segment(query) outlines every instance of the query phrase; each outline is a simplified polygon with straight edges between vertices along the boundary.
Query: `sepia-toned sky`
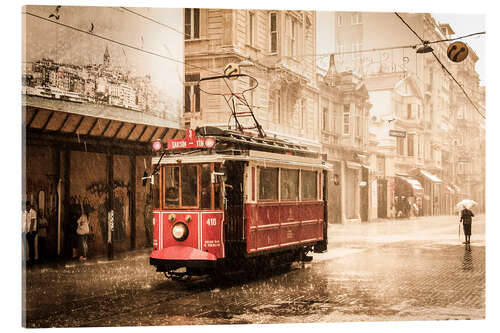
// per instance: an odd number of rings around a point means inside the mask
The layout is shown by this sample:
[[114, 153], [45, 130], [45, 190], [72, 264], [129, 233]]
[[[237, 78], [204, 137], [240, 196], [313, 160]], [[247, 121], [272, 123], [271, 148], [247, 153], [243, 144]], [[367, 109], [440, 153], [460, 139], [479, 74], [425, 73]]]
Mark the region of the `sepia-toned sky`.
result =
[[[120, 66], [139, 76], [150, 75], [154, 85], [167, 93], [167, 95], [179, 100], [182, 95], [183, 63], [183, 52], [184, 38], [182, 32], [183, 28], [182, 9], [158, 8], [129, 8], [134, 11], [171, 27], [172, 29], [146, 19], [118, 7], [90, 7], [62, 6], [59, 10], [59, 20], [51, 20], [89, 32], [93, 23], [92, 34], [88, 34], [49, 22], [29, 15], [25, 15], [26, 43], [23, 43], [23, 61], [31, 62], [44, 58], [49, 58], [59, 63], [79, 65], [92, 64], [101, 64], [106, 46], [108, 47], [112, 66]], [[55, 6], [26, 6], [26, 11], [48, 19], [51, 13], [56, 13]], [[170, 60], [146, 53], [140, 50], [152, 52], [176, 60]], [[135, 50], [123, 45], [119, 45], [115, 41], [141, 49]], [[104, 37], [114, 41], [101, 39], [95, 36]]]

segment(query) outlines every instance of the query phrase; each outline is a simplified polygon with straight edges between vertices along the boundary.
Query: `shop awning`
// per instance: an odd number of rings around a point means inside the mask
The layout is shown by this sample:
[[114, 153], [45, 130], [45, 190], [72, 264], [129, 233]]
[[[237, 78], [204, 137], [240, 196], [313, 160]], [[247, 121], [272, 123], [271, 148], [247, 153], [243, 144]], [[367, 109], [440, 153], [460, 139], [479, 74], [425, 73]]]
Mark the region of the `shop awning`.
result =
[[116, 107], [89, 103], [84, 104], [67, 101], [46, 99], [32, 96], [23, 96], [23, 105], [25, 109], [24, 120], [28, 131], [51, 133], [75, 137], [78, 142], [83, 138], [103, 138], [125, 142], [147, 144], [153, 140], [158, 139], [166, 143], [170, 139], [182, 136], [183, 132], [178, 124], [172, 121], [157, 117], [148, 114]]
[[424, 190], [422, 186], [418, 180], [406, 177], [400, 176], [397, 177], [410, 185], [415, 191], [422, 191]]
[[442, 180], [436, 176], [425, 170], [420, 170], [420, 173], [424, 176], [430, 180], [434, 182], [442, 182]]

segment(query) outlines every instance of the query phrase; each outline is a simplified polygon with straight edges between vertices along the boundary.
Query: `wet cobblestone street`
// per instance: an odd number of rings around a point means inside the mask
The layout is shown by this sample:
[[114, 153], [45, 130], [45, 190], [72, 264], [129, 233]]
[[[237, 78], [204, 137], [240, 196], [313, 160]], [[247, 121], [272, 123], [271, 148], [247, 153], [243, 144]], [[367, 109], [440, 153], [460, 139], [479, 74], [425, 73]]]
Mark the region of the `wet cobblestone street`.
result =
[[484, 216], [479, 216], [473, 226], [471, 247], [465, 247], [458, 238], [456, 217], [442, 217], [336, 225], [331, 225], [329, 236], [329, 252], [314, 255], [314, 260], [303, 268], [296, 264], [289, 268], [263, 273], [253, 277], [246, 274], [233, 274], [222, 281], [210, 279], [194, 279], [189, 282], [168, 281], [148, 265], [148, 252], [144, 250], [129, 253], [112, 262], [95, 259], [84, 264], [68, 263], [55, 266], [36, 267], [27, 271], [27, 327], [107, 326], [206, 324], [241, 324], [334, 322], [481, 319], [485, 319], [485, 263]]

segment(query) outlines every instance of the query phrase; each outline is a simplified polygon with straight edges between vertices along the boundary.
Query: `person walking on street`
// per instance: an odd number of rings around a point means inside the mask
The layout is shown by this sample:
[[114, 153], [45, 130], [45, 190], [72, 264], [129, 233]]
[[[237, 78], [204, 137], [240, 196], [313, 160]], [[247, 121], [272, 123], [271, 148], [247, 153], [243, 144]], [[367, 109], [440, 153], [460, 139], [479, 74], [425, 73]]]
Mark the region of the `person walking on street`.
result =
[[87, 254], [88, 250], [87, 237], [90, 231], [89, 228], [89, 224], [88, 215], [85, 211], [82, 204], [82, 214], [78, 220], [77, 234], [78, 236], [79, 244], [79, 248], [80, 256], [78, 260], [83, 261], [87, 260]]
[[25, 224], [26, 238], [28, 243], [29, 259], [27, 264], [30, 266], [34, 265], [35, 261], [35, 239], [37, 231], [37, 215], [35, 210], [31, 205], [30, 201], [26, 201], [26, 215]]
[[462, 221], [465, 238], [465, 240], [464, 244], [470, 244], [472, 218], [474, 215], [470, 209], [464, 208], [461, 213], [461, 217], [460, 221], [461, 223]]

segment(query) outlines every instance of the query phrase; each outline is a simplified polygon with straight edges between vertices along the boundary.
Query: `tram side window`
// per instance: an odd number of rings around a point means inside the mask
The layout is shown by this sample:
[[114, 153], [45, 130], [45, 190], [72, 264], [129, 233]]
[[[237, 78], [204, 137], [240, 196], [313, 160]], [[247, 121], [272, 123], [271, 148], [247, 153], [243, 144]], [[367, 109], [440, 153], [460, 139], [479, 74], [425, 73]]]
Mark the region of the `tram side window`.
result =
[[211, 177], [210, 164], [203, 164], [201, 167], [201, 209], [211, 209]]
[[165, 200], [165, 206], [179, 206], [179, 167], [165, 167], [164, 172], [165, 196], [164, 194]]
[[186, 166], [182, 166], [181, 173], [181, 184], [182, 206], [188, 206], [192, 207], [197, 206], [197, 190], [198, 186], [197, 171], [197, 166], [184, 165]]
[[299, 198], [299, 171], [297, 170], [285, 169], [281, 169], [281, 176], [280, 180], [281, 182], [280, 186], [281, 190], [281, 200], [293, 200], [297, 201]]
[[304, 200], [308, 200], [317, 199], [317, 172], [315, 171], [310, 171], [302, 170], [301, 173], [301, 187], [302, 199]]
[[278, 200], [278, 168], [259, 168], [259, 200]]

